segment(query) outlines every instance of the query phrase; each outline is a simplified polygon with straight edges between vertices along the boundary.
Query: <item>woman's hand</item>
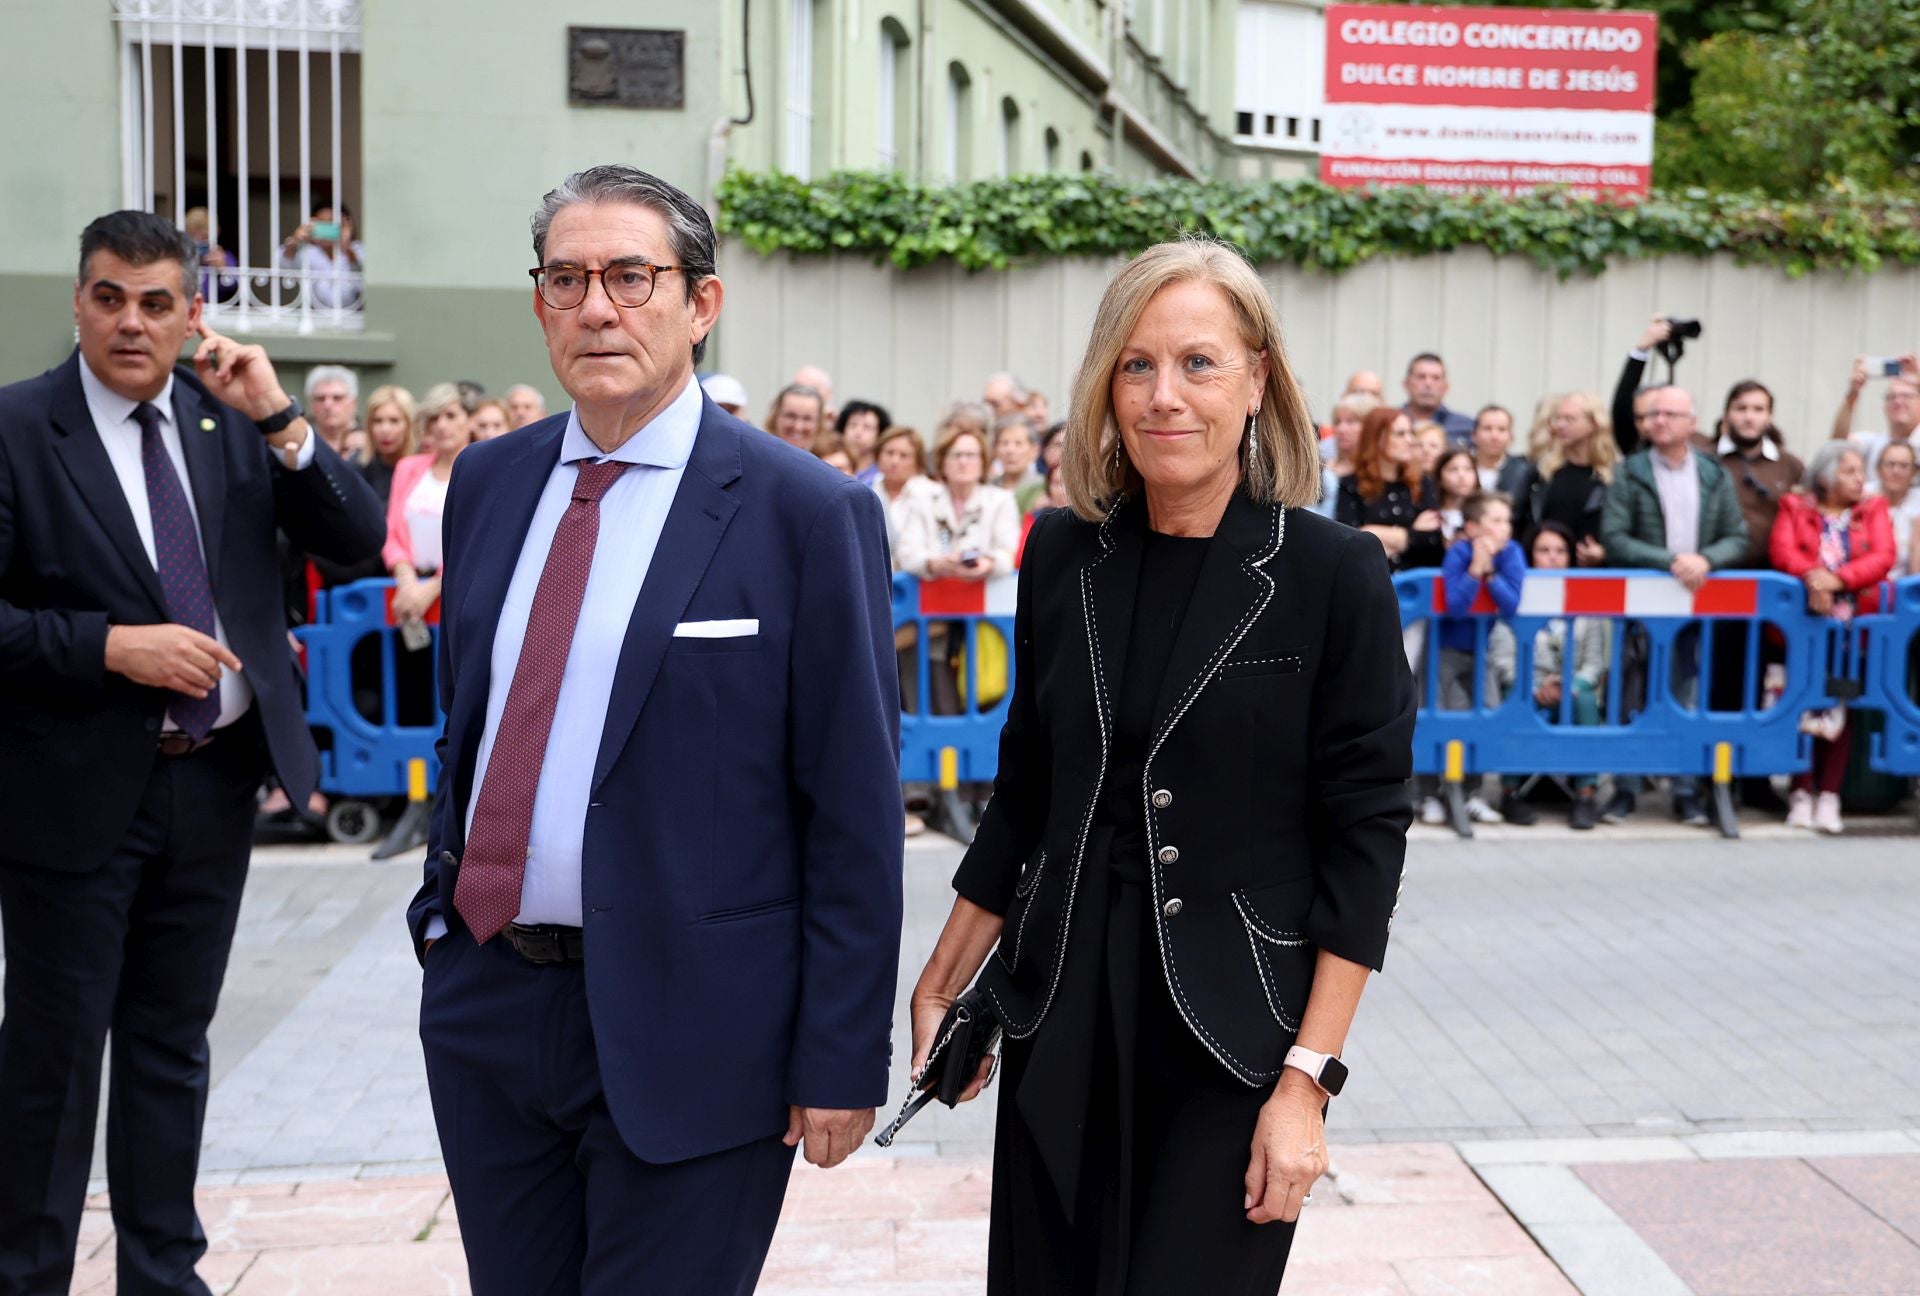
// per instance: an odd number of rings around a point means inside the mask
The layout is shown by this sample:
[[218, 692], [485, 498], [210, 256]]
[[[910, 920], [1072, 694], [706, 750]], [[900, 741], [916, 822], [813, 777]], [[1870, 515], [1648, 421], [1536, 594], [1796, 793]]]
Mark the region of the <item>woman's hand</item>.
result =
[[1273, 1093], [1262, 1108], [1253, 1138], [1249, 1163], [1245, 1177], [1247, 1219], [1257, 1224], [1296, 1221], [1306, 1195], [1328, 1167], [1323, 1114], [1324, 1095], [1305, 1073], [1286, 1067]]
[[1819, 587], [1811, 587], [1808, 593], [1808, 610], [1815, 615], [1830, 615], [1834, 602], [1833, 592]]
[[1409, 534], [1406, 528], [1383, 525], [1367, 525], [1360, 528], [1379, 538], [1388, 559], [1396, 558], [1406, 550], [1409, 542]]
[[427, 577], [396, 588], [391, 605], [393, 618], [397, 621], [417, 621], [423, 619], [425, 614], [439, 596], [440, 584], [438, 577]]
[[994, 559], [981, 554], [968, 562], [958, 562], [956, 573], [960, 578], [972, 581], [986, 581], [994, 572]]
[[1439, 511], [1432, 509], [1421, 510], [1412, 523], [1412, 529], [1420, 531], [1437, 531], [1441, 529], [1443, 520]]
[[1562, 698], [1562, 688], [1559, 674], [1545, 676], [1535, 691], [1536, 704], [1551, 707], [1558, 707]]
[[956, 558], [943, 554], [936, 554], [927, 560], [927, 579], [945, 579], [957, 576], [960, 572], [961, 566]]
[[1822, 568], [1813, 568], [1802, 575], [1803, 582], [1810, 591], [1822, 591], [1832, 595], [1845, 590], [1845, 583], [1835, 572]]
[[[912, 1038], [913, 1048], [910, 1079], [913, 1084], [919, 1084], [930, 1051], [937, 1042], [936, 1033], [955, 997], [931, 990], [921, 989], [916, 991], [911, 1000]], [[989, 1052], [982, 1060], [978, 1074], [961, 1093], [958, 1101], [965, 1102], [977, 1097], [991, 1079], [997, 1058]]]

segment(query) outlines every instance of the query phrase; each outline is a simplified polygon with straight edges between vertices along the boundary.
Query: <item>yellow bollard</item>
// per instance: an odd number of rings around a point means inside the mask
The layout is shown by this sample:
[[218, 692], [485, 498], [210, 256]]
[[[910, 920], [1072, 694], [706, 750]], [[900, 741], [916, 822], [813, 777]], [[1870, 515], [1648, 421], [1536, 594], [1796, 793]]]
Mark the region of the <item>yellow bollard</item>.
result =
[[1716, 744], [1714, 756], [1713, 782], [1717, 785], [1726, 785], [1732, 781], [1732, 748], [1729, 742], [1722, 741]]
[[426, 761], [422, 758], [411, 758], [408, 763], [408, 798], [410, 802], [425, 802], [428, 798], [426, 768]]
[[952, 792], [958, 789], [958, 756], [957, 749], [950, 747], [941, 748], [939, 759], [939, 786], [943, 792]]
[[1461, 784], [1464, 780], [1464, 743], [1460, 740], [1449, 740], [1446, 751], [1444, 779], [1451, 784]]

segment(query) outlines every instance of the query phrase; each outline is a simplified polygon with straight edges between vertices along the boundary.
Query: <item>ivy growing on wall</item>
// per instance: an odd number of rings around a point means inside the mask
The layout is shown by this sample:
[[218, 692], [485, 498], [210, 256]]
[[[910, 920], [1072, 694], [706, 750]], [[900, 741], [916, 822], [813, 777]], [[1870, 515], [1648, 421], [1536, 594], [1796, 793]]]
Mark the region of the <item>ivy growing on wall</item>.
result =
[[968, 269], [998, 269], [1035, 257], [1124, 255], [1190, 230], [1235, 243], [1255, 262], [1286, 262], [1336, 273], [1378, 256], [1434, 254], [1470, 246], [1525, 257], [1563, 277], [1602, 271], [1609, 261], [1728, 252], [1744, 262], [1777, 265], [1794, 276], [1815, 268], [1875, 269], [1884, 263], [1920, 264], [1920, 198], [1899, 194], [1857, 194], [1838, 189], [1812, 202], [1698, 190], [1659, 192], [1639, 204], [1615, 204], [1546, 191], [1522, 198], [1444, 194], [1420, 189], [1342, 190], [1311, 182], [1235, 183], [1170, 179], [1136, 182], [1089, 174], [1026, 176], [949, 186], [918, 183], [891, 173], [845, 172], [810, 181], [782, 174], [732, 171], [719, 188], [720, 230], [764, 254], [865, 253], [907, 269], [950, 258]]

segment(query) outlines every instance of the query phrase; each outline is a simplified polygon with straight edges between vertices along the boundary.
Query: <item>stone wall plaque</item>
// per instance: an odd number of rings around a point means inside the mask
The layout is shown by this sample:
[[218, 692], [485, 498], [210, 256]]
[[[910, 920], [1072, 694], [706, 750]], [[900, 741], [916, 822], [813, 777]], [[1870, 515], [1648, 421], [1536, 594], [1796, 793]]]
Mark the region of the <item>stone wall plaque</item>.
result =
[[685, 88], [684, 73], [685, 33], [681, 30], [640, 29], [571, 26], [569, 30], [569, 102], [574, 104], [663, 109], [684, 109]]

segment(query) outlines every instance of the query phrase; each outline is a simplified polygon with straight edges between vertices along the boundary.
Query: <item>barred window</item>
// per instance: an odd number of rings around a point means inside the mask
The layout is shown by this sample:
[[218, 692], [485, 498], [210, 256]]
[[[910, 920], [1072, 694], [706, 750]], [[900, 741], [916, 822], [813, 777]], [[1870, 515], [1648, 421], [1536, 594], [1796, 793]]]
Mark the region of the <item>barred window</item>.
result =
[[364, 286], [359, 229], [362, 0], [110, 0], [121, 46], [124, 205], [165, 215], [203, 244], [202, 288], [210, 321], [220, 328], [247, 331], [356, 331], [364, 328]]

